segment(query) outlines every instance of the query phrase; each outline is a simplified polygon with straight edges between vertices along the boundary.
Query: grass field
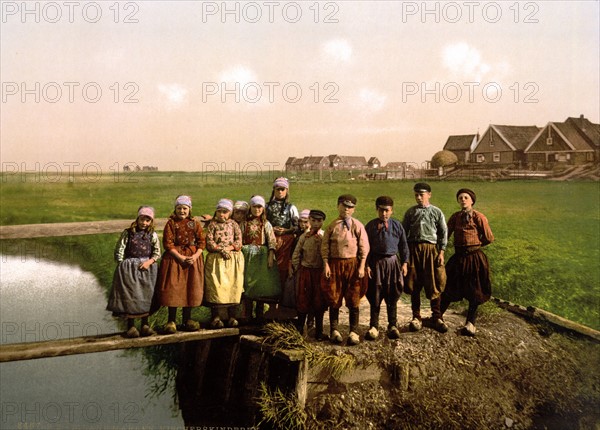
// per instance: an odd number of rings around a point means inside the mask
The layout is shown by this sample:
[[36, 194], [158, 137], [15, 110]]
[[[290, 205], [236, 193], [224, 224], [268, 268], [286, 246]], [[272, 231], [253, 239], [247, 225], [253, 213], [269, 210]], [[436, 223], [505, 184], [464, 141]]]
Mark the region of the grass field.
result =
[[[600, 186], [598, 182], [513, 181], [507, 182], [430, 182], [433, 188], [432, 203], [443, 210], [447, 218], [459, 208], [455, 200], [456, 190], [464, 186], [472, 188], [477, 194], [476, 208], [486, 214], [497, 239], [486, 251], [492, 266], [494, 295], [520, 304], [537, 306], [600, 330]], [[222, 197], [248, 200], [252, 194], [261, 194], [268, 199], [273, 174], [205, 174], [160, 172], [136, 173], [129, 176], [106, 175], [92, 180], [75, 176], [70, 182], [63, 177], [53, 181], [43, 177], [12, 175], [0, 177], [0, 225], [118, 219], [134, 220], [138, 205], [147, 204], [155, 207], [157, 217], [167, 217], [172, 210], [172, 203], [178, 194], [190, 194], [194, 200], [193, 214], [214, 213], [215, 203]], [[368, 182], [344, 180], [321, 182], [302, 180], [291, 183], [291, 200], [300, 208], [320, 208], [332, 219], [336, 216], [336, 196], [349, 191], [357, 196], [358, 204], [355, 216], [365, 223], [375, 217], [374, 200], [378, 195], [387, 194], [395, 198], [395, 216], [401, 219], [406, 209], [414, 204], [411, 181]], [[94, 273], [107, 288], [114, 268], [112, 251], [117, 235], [101, 235], [92, 237], [49, 238], [33, 241], [50, 259], [65, 259], [65, 252], [85, 269]], [[2, 253], [12, 253], [35, 246], [12, 241], [2, 241]], [[453, 254], [450, 246], [447, 257]]]

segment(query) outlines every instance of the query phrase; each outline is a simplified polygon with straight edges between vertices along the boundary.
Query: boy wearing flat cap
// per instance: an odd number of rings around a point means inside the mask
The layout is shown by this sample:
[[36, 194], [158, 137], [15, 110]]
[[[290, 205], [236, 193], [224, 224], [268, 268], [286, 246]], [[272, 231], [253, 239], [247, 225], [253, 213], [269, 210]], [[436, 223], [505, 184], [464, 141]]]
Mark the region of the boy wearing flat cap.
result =
[[406, 211], [402, 224], [407, 234], [410, 255], [407, 281], [405, 285], [405, 291], [411, 294], [412, 319], [410, 325], [411, 331], [419, 331], [422, 327], [422, 319], [420, 311], [421, 301], [421, 290], [425, 289], [426, 296], [429, 300], [435, 329], [441, 332], [447, 331], [447, 327], [443, 320], [440, 308], [441, 294], [445, 288], [446, 278], [444, 266], [444, 252], [447, 245], [447, 228], [444, 215], [441, 210], [430, 203], [431, 193], [431, 187], [426, 183], [416, 183], [413, 189], [417, 204]]
[[365, 227], [369, 239], [370, 249], [367, 261], [368, 289], [366, 295], [370, 305], [370, 328], [365, 336], [372, 341], [378, 337], [380, 306], [384, 299], [386, 303], [388, 320], [388, 338], [397, 339], [400, 333], [397, 327], [397, 303], [403, 290], [404, 278], [407, 274], [407, 269], [409, 257], [409, 250], [404, 229], [398, 220], [392, 218], [394, 200], [388, 196], [381, 196], [376, 199], [375, 206], [378, 217], [370, 221]]
[[469, 301], [466, 323], [463, 329], [463, 334], [474, 336], [476, 331], [475, 324], [476, 313], [479, 305], [489, 300], [491, 296], [491, 285], [488, 260], [481, 248], [493, 242], [494, 238], [487, 219], [484, 214], [473, 209], [476, 199], [476, 195], [472, 190], [464, 188], [459, 190], [456, 195], [461, 211], [454, 213], [448, 221], [448, 236], [454, 235], [455, 254], [450, 258], [446, 267], [447, 278], [447, 286], [442, 296], [441, 309], [442, 315], [447, 309], [450, 303], [465, 298]]
[[338, 329], [339, 311], [343, 299], [349, 309], [350, 331], [347, 342], [348, 345], [355, 345], [359, 343], [358, 327], [359, 323], [359, 304], [367, 289], [367, 280], [365, 268], [369, 249], [369, 242], [363, 223], [352, 217], [358, 199], [350, 194], [345, 194], [338, 197], [337, 205], [339, 216], [326, 228], [322, 242], [321, 253], [324, 264], [324, 273], [323, 292], [325, 303], [329, 307], [330, 323], [330, 335], [332, 343], [342, 343], [342, 337]]
[[310, 228], [300, 236], [292, 256], [292, 272], [297, 273], [296, 284], [296, 307], [298, 314], [297, 328], [302, 333], [309, 314], [314, 315], [315, 321], [315, 337], [318, 341], [323, 339], [323, 319], [325, 307], [323, 303], [321, 285], [323, 270], [323, 261], [321, 257], [321, 246], [324, 232], [321, 228], [326, 217], [325, 213], [320, 210], [309, 210], [308, 219]]

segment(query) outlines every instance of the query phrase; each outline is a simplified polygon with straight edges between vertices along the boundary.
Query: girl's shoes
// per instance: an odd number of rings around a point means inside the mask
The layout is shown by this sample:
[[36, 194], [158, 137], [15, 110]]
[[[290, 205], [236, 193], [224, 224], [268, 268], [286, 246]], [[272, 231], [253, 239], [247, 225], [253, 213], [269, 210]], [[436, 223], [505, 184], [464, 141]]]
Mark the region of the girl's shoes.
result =
[[131, 338], [136, 338], [140, 337], [140, 333], [139, 332], [135, 326], [131, 326], [126, 333], [126, 337]]
[[175, 334], [177, 331], [176, 325], [174, 321], [170, 321], [165, 325], [164, 329], [164, 333], [167, 334]]
[[191, 319], [190, 319], [186, 321], [183, 327], [183, 330], [188, 332], [192, 332], [197, 331], [200, 329], [200, 325], [198, 322]]
[[227, 327], [234, 328], [234, 327], [238, 327], [239, 325], [238, 321], [235, 318], [231, 317], [227, 322]]
[[156, 334], [156, 332], [148, 325], [143, 325], [141, 328], [141, 335], [142, 337], [146, 337], [151, 336]]
[[216, 316], [218, 317], [213, 318], [212, 322], [211, 320], [210, 327], [213, 329], [220, 329], [224, 327], [224, 324], [220, 318], [220, 317]]

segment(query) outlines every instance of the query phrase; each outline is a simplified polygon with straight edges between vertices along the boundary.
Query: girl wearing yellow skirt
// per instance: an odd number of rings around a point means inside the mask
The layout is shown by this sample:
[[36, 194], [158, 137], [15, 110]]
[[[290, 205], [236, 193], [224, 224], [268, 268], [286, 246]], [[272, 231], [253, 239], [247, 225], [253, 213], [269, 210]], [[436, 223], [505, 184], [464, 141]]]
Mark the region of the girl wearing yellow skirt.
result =
[[[235, 317], [243, 290], [244, 272], [244, 258], [240, 251], [242, 246], [242, 235], [239, 225], [234, 220], [230, 218], [233, 210], [233, 201], [226, 199], [221, 199], [218, 203], [213, 218], [207, 227], [206, 242], [208, 254], [205, 263], [205, 304], [212, 308], [212, 320], [210, 324], [211, 328], [238, 327], [238, 322]], [[220, 313], [221, 309], [227, 309], [227, 321], [223, 323]]]

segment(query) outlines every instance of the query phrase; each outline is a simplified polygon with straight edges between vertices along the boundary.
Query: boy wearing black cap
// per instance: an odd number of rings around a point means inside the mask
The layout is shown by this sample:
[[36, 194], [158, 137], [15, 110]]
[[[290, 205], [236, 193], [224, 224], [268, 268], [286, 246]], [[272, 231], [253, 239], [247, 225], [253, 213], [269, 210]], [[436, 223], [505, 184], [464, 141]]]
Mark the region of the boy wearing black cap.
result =
[[447, 287], [442, 295], [441, 308], [442, 316], [452, 301], [459, 301], [465, 298], [469, 301], [466, 323], [463, 329], [464, 334], [471, 336], [475, 335], [476, 330], [474, 325], [478, 306], [491, 298], [491, 285], [489, 273], [489, 265], [486, 255], [479, 249], [493, 242], [494, 238], [487, 219], [482, 213], [473, 209], [476, 199], [476, 195], [472, 190], [464, 188], [459, 190], [456, 195], [457, 200], [461, 207], [461, 211], [454, 213], [448, 221], [448, 236], [454, 235], [455, 254], [450, 258], [446, 267], [447, 278]]
[[407, 274], [407, 269], [409, 257], [409, 250], [404, 229], [398, 220], [391, 218], [393, 211], [393, 199], [388, 196], [381, 196], [376, 199], [375, 206], [379, 217], [370, 221], [365, 227], [369, 239], [370, 249], [367, 261], [368, 289], [366, 295], [370, 305], [370, 328], [366, 335], [366, 339], [375, 340], [378, 336], [379, 318], [381, 302], [385, 299], [388, 315], [388, 338], [397, 339], [400, 335], [397, 325], [397, 304], [403, 288], [404, 278]]
[[342, 343], [342, 337], [338, 329], [339, 312], [343, 298], [349, 310], [350, 332], [347, 341], [348, 345], [355, 345], [359, 343], [358, 327], [359, 323], [359, 304], [367, 289], [367, 279], [365, 275], [366, 258], [369, 252], [369, 242], [364, 226], [356, 219], [351, 216], [354, 212], [357, 200], [353, 195], [345, 194], [338, 197], [337, 206], [339, 215], [325, 230], [321, 248], [321, 253], [324, 264], [324, 272], [325, 280], [322, 285], [325, 304], [329, 306], [331, 341], [335, 343]]
[[413, 317], [410, 324], [410, 330], [417, 331], [422, 328], [422, 320], [420, 312], [421, 298], [421, 289], [425, 289], [426, 296], [430, 301], [433, 322], [436, 329], [441, 332], [446, 332], [448, 328], [443, 320], [440, 308], [441, 294], [445, 287], [446, 277], [444, 266], [444, 252], [447, 245], [447, 228], [443, 212], [438, 208], [430, 204], [431, 188], [428, 183], [416, 183], [413, 189], [417, 204], [406, 211], [402, 224], [406, 232], [410, 255], [407, 281], [405, 285], [406, 289], [411, 295], [411, 305]]
[[321, 246], [324, 232], [321, 228], [326, 217], [325, 212], [318, 210], [310, 210], [308, 218], [310, 229], [301, 235], [294, 250], [292, 257], [292, 271], [298, 274], [296, 282], [296, 307], [298, 314], [297, 328], [302, 334], [307, 318], [307, 314], [315, 315], [315, 337], [318, 341], [323, 339], [323, 317], [325, 309], [320, 288], [323, 272], [323, 261], [321, 257]]

